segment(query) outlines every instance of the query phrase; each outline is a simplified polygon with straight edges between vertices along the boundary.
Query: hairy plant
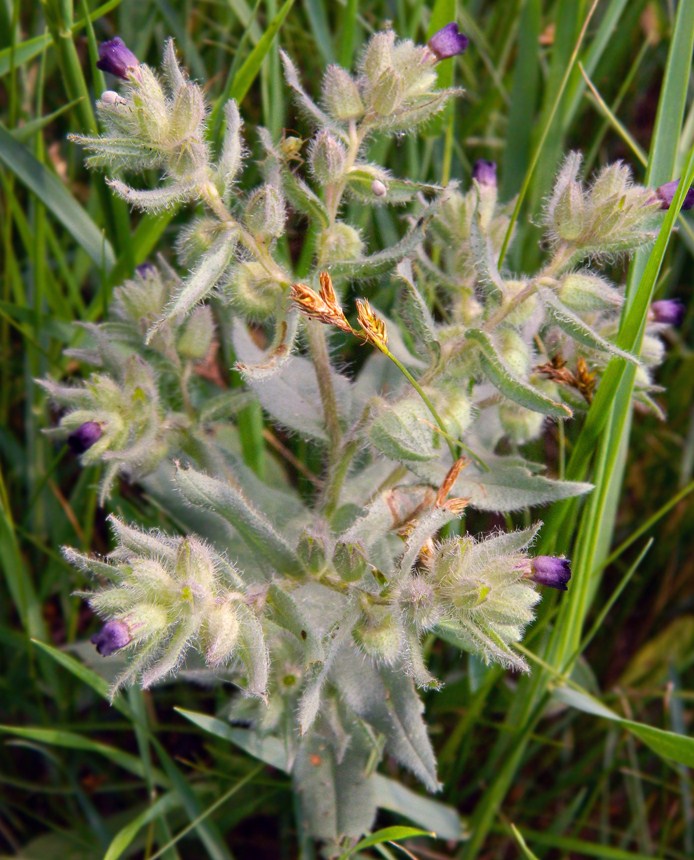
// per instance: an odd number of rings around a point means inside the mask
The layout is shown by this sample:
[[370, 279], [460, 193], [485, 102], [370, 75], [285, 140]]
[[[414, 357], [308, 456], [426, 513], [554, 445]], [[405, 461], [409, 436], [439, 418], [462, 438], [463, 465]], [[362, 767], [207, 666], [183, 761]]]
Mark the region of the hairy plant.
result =
[[[415, 183], [366, 160], [367, 144], [376, 135], [415, 131], [460, 92], [437, 89], [435, 65], [465, 50], [467, 39], [450, 23], [423, 47], [380, 31], [365, 46], [355, 75], [337, 66], [327, 67], [318, 103], [307, 94], [291, 58], [283, 56], [286, 80], [314, 133], [307, 143], [295, 137], [276, 141], [260, 128], [262, 183], [246, 192], [240, 183], [247, 153], [236, 103], [224, 106], [225, 132], [217, 152], [207, 138], [204, 91], [180, 69], [172, 41], [165, 46], [161, 74], [140, 63], [118, 38], [101, 46], [100, 67], [124, 80], [120, 92], [107, 91], [96, 104], [104, 135], [72, 138], [88, 151], [87, 164], [111, 171], [110, 187], [134, 207], [149, 212], [186, 203], [201, 207], [177, 236], [178, 269], [164, 259], [141, 266], [117, 291], [107, 322], [82, 326], [90, 343], [71, 354], [95, 368], [81, 386], [41, 383], [65, 411], [56, 430], [87, 463], [103, 463], [102, 503], [120, 476], [139, 483], [187, 530], [183, 537], [143, 531], [111, 517], [117, 548], [104, 559], [65, 550], [68, 560], [94, 575], [97, 585], [84, 595], [106, 624], [93, 640], [102, 655], [128, 657], [112, 693], [128, 682], [149, 686], [183, 672], [237, 686], [224, 717], [249, 725], [243, 731], [255, 752], [277, 743], [300, 800], [301, 824], [331, 858], [347, 848], [373, 825], [379, 799], [377, 765], [386, 754], [435, 792], [440, 785], [418, 690], [441, 686], [427, 667], [422, 642], [431, 634], [518, 672], [530, 669], [515, 647], [532, 621], [540, 585], [567, 590], [569, 561], [530, 552], [540, 525], [476, 535], [465, 527], [468, 508], [507, 515], [591, 491], [588, 484], [558, 480], [523, 455], [523, 445], [540, 437], [548, 421], [565, 421], [584, 411], [612, 355], [637, 365], [636, 404], [658, 413], [650, 371], [663, 357], [660, 332], [680, 315], [673, 303], [654, 302], [641, 357], [625, 353], [614, 344], [623, 293], [600, 272], [601, 263], [632, 253], [655, 236], [660, 210], [671, 202], [675, 185], [652, 190], [635, 185], [625, 164], [607, 165], [587, 186], [580, 177], [581, 154], [569, 153], [543, 210], [545, 261], [535, 274], [517, 274], [498, 264], [512, 226], [511, 204], [498, 202], [495, 164], [478, 161], [468, 190]], [[251, 401], [260, 403], [270, 425], [309, 441], [325, 463], [310, 499], [280, 468], [263, 481], [243, 462], [234, 417]], [[349, 200], [365, 206], [407, 205], [402, 238], [380, 251], [345, 217]], [[398, 291], [392, 319], [363, 299], [350, 306], [349, 285], [364, 289], [376, 277], [392, 280]], [[311, 247], [311, 270], [299, 280], [283, 238], [297, 222]], [[335, 370], [330, 349], [351, 342], [371, 352], [359, 368]], [[157, 188], [138, 188], [121, 178], [154, 168], [163, 176]], [[229, 388], [226, 357], [232, 352], [246, 389]]]

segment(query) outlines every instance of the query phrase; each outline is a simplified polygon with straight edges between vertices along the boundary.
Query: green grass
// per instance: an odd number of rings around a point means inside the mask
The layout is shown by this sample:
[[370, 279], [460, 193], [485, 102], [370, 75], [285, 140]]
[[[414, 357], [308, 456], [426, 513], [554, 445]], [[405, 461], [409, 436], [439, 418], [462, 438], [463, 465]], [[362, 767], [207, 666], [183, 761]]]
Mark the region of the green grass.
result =
[[[693, 178], [694, 123], [690, 87], [694, 5], [663, 0], [545, 0], [389, 0], [203, 0], [1, 1], [0, 13], [0, 729], [0, 856], [93, 858], [140, 857], [284, 858], [313, 856], [295, 832], [288, 778], [183, 716], [183, 712], [221, 713], [228, 692], [180, 683], [107, 701], [107, 682], [89, 667], [93, 621], [73, 591], [85, 585], [59, 554], [62, 544], [107, 552], [106, 512], [97, 508], [95, 471], [84, 470], [40, 433], [55, 420], [33, 379], [75, 377], [77, 366], [63, 354], [79, 338], [70, 323], [102, 318], [114, 286], [158, 249], [167, 255], [173, 226], [183, 216], [134, 216], [106, 190], [102, 175], [85, 173], [80, 151], [66, 141], [67, 133], [94, 129], [93, 99], [105, 86], [93, 63], [97, 41], [118, 32], [141, 58], [156, 63], [163, 39], [172, 34], [192, 75], [209, 80], [211, 135], [220, 133], [218, 106], [229, 94], [239, 99], [248, 127], [265, 124], [275, 137], [307, 131], [281, 84], [278, 46], [296, 58], [309, 89], [325, 62], [353, 63], [362, 40], [388, 18], [401, 34], [422, 40], [441, 23], [456, 17], [471, 36], [471, 50], [447, 72], [468, 94], [419, 138], [373, 144], [395, 174], [422, 181], [468, 180], [471, 163], [479, 156], [499, 161], [503, 195], [518, 195], [516, 239], [506, 263], [528, 271], [538, 262], [536, 217], [562, 154], [578, 146], [598, 165], [619, 157], [631, 163], [639, 180], [654, 186], [680, 175]], [[534, 673], [520, 680], [432, 642], [432, 668], [448, 685], [426, 703], [445, 788], [441, 799], [458, 807], [467, 822], [470, 838], [456, 846], [419, 840], [409, 843], [456, 858], [684, 858], [694, 856], [694, 813], [691, 802], [694, 612], [692, 565], [694, 425], [691, 408], [694, 314], [690, 309], [658, 374], [666, 422], [630, 413], [633, 370], [613, 359], [585, 422], [546, 442], [557, 469], [563, 456], [567, 478], [595, 483], [592, 496], [544, 511], [543, 549], [572, 556], [575, 572], [570, 592], [545, 604], [524, 645]], [[618, 345], [638, 349], [651, 297], [692, 297], [691, 226], [683, 216], [676, 236], [674, 212], [666, 217], [657, 243], [634, 258], [628, 273], [628, 297]], [[239, 416], [244, 457], [258, 472], [273, 465], [259, 410], [251, 406]], [[136, 488], [122, 487], [108, 507], [147, 525], [169, 526], [155, 504]], [[398, 213], [363, 214], [362, 227], [377, 244], [403, 232]], [[397, 848], [373, 844], [359, 855], [397, 857]], [[372, 286], [384, 308], [394, 292], [385, 280]], [[314, 471], [313, 454], [296, 441], [292, 452]], [[378, 828], [406, 824], [397, 814], [382, 814]], [[621, 126], [647, 157], [643, 165]], [[601, 99], [591, 96], [579, 63]]]

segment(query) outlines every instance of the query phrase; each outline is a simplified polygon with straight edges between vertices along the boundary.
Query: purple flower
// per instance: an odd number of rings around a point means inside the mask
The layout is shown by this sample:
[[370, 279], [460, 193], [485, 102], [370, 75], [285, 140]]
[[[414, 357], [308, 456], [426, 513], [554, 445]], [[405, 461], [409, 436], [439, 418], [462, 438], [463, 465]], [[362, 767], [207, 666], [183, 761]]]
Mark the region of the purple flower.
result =
[[683, 321], [686, 311], [686, 306], [680, 299], [665, 299], [653, 302], [650, 307], [649, 317], [651, 321], [668, 325], [679, 326]]
[[113, 39], [101, 43], [98, 49], [99, 59], [96, 64], [98, 69], [112, 74], [127, 81], [129, 71], [136, 69], [140, 64], [138, 59], [127, 47], [120, 37], [114, 37]]
[[138, 275], [144, 279], [152, 276], [156, 274], [157, 270], [155, 265], [149, 262], [145, 262], [135, 267], [135, 270]]
[[[680, 180], [678, 179], [662, 185], [655, 189], [655, 193], [657, 197], [661, 202], [661, 209], [667, 210], [672, 203], [678, 188]], [[682, 207], [683, 210], [688, 210], [694, 207], [694, 187], [691, 187], [686, 194]]]
[[113, 620], [107, 622], [98, 633], [91, 637], [90, 641], [95, 645], [98, 652], [101, 656], [107, 657], [129, 644], [131, 637], [129, 628], [123, 621]]
[[571, 576], [570, 561], [562, 557], [543, 556], [539, 556], [531, 560], [532, 576], [533, 580], [539, 584], [565, 591], [567, 590], [567, 584]]
[[434, 54], [438, 61], [463, 53], [467, 48], [469, 43], [469, 39], [459, 31], [458, 25], [454, 22], [447, 25], [433, 35], [427, 43], [429, 48]]
[[103, 432], [100, 424], [94, 421], [88, 421], [83, 424], [67, 437], [67, 443], [71, 450], [76, 454], [81, 454], [85, 452], [101, 438]]
[[482, 186], [497, 187], [497, 179], [496, 175], [497, 167], [496, 163], [488, 160], [480, 159], [475, 162], [472, 173], [472, 178], [478, 182]]

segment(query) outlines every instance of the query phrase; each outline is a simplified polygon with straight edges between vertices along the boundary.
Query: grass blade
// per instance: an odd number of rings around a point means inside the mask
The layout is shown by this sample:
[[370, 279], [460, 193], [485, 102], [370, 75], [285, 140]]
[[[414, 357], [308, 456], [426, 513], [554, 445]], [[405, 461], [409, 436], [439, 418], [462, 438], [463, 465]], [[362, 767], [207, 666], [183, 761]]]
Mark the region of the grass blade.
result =
[[18, 143], [4, 126], [0, 125], [0, 161], [29, 189], [35, 194], [80, 245], [98, 268], [111, 269], [116, 261], [112, 247], [84, 209], [77, 202], [56, 176], [35, 158], [25, 147]]

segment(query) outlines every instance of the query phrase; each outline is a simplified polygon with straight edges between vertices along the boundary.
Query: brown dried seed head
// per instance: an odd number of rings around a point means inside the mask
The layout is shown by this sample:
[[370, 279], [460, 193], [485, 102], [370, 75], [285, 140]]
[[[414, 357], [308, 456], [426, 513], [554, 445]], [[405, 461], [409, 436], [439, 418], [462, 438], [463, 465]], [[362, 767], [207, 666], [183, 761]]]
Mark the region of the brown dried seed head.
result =
[[465, 457], [460, 457], [449, 470], [445, 477], [437, 494], [436, 499], [436, 507], [445, 507], [447, 497], [456, 481], [462, 469], [469, 465], [469, 459]]
[[328, 272], [322, 272], [319, 274], [320, 288], [320, 293], [326, 304], [339, 308], [331, 277]]
[[470, 498], [459, 497], [450, 499], [444, 502], [442, 506], [453, 514], [458, 515], [462, 514], [469, 504], [470, 502]]
[[385, 322], [377, 316], [367, 300], [356, 300], [358, 322], [361, 327], [367, 340], [379, 348], [383, 349], [387, 346], [388, 338]]
[[304, 284], [298, 283], [291, 285], [291, 298], [298, 306], [301, 312], [309, 317], [325, 324], [333, 325], [340, 329], [349, 333], [353, 331], [336, 299], [330, 276], [326, 273], [321, 273], [321, 293], [319, 294]]
[[301, 283], [296, 283], [291, 286], [291, 299], [299, 306], [300, 310], [308, 315], [321, 314], [326, 313], [328, 309], [323, 299], [316, 292], [306, 285]]

